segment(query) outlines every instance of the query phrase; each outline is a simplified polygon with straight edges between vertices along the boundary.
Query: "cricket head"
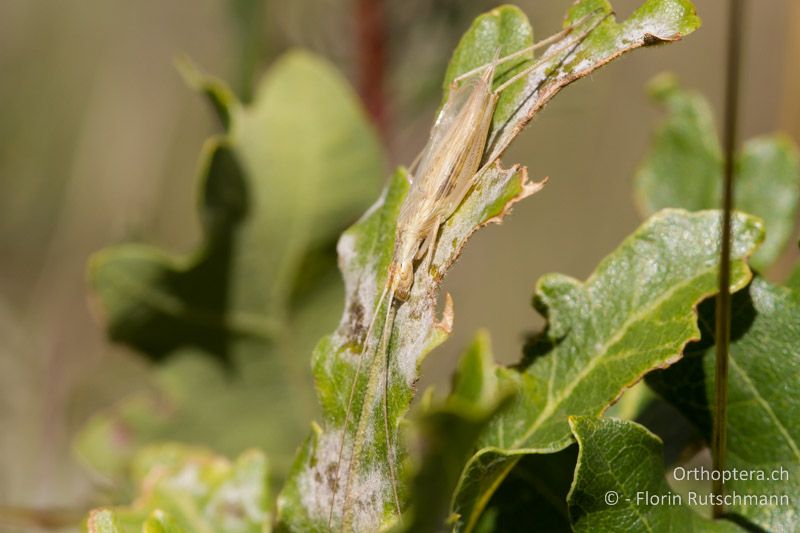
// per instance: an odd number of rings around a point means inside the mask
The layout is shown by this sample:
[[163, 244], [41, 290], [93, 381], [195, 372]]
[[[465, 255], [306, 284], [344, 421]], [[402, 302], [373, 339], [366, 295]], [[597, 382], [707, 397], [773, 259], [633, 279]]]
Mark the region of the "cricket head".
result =
[[390, 287], [394, 287], [394, 293], [395, 297], [402, 301], [407, 301], [414, 279], [414, 269], [413, 264], [419, 243], [417, 239], [410, 239], [405, 232], [398, 232], [396, 240], [394, 253], [392, 261], [389, 266], [388, 279], [388, 283]]
[[413, 264], [409, 261], [393, 262], [389, 265], [389, 285], [395, 287], [394, 296], [403, 302], [408, 299], [413, 282], [414, 275], [413, 268]]

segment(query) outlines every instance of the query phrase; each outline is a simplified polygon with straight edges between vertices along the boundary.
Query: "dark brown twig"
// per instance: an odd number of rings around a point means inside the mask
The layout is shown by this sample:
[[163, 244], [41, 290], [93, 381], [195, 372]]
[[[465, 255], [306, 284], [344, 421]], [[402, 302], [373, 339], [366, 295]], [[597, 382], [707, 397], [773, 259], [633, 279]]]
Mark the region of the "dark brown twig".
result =
[[[724, 140], [723, 210], [719, 276], [719, 293], [716, 303], [716, 323], [715, 398], [712, 440], [713, 469], [721, 473], [725, 467], [727, 432], [727, 397], [731, 307], [730, 282], [731, 220], [734, 196], [734, 154], [737, 136], [740, 64], [743, 11], [743, 0], [731, 0], [730, 4], [727, 55], [724, 122], [723, 132]], [[713, 514], [717, 519], [724, 514], [724, 507], [720, 497], [724, 495], [724, 486], [721, 474], [714, 479], [712, 491], [716, 496], [713, 507]]]

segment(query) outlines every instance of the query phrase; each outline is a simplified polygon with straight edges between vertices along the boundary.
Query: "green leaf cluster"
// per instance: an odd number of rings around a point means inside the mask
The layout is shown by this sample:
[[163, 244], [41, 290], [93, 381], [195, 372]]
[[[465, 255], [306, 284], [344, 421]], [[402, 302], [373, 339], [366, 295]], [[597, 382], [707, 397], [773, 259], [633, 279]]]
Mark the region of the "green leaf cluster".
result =
[[[674, 75], [664, 74], [652, 80], [649, 89], [651, 97], [668, 111], [668, 116], [655, 133], [651, 149], [636, 176], [636, 196], [642, 213], [647, 216], [665, 207], [679, 207], [691, 210], [711, 209], [720, 205], [723, 158], [709, 103], [701, 94], [680, 88]], [[744, 143], [735, 162], [735, 204], [737, 209], [761, 217], [767, 225], [767, 234], [764, 242], [751, 260], [752, 265], [760, 271], [775, 262], [795, 230], [795, 216], [800, 198], [800, 159], [796, 145], [784, 134], [771, 134], [753, 138]]]
[[[599, 417], [642, 378], [707, 436], [710, 429], [713, 353], [713, 297], [717, 289], [720, 214], [717, 210], [720, 152], [707, 103], [664, 78], [651, 90], [670, 112], [635, 180], [639, 202], [649, 218], [582, 281], [556, 273], [537, 282], [532, 305], [548, 320], [546, 328], [530, 340], [519, 363], [508, 368], [494, 363], [487, 334], [481, 333], [459, 363], [450, 395], [441, 400], [426, 394], [409, 417], [422, 358], [449, 335], [455, 306], [448, 295], [438, 309], [439, 285], [477, 228], [503, 219], [514, 203], [541, 189], [520, 166], [503, 167], [498, 158], [530, 120], [560, 89], [634, 48], [680, 39], [700, 25], [688, 0], [647, 0], [625, 21], [617, 22], [606, 0], [577, 0], [566, 14], [564, 39], [539, 55], [524, 54], [497, 71], [495, 87], [524, 70], [528, 73], [500, 95], [483, 160], [489, 164], [452, 217], [444, 225], [429, 263], [417, 265], [412, 292], [404, 303], [380, 301], [394, 244], [397, 214], [409, 190], [407, 169], [397, 169], [377, 202], [339, 237], [336, 249], [345, 291], [339, 286], [333, 249], [336, 238], [374, 195], [383, 160], [376, 139], [345, 83], [328, 65], [305, 53], [291, 52], [271, 68], [250, 105], [240, 104], [223, 84], [184, 66], [187, 79], [209, 98], [225, 130], [207, 143], [201, 160], [199, 205], [204, 239], [191, 254], [179, 258], [143, 245], [123, 245], [99, 253], [91, 262], [89, 275], [98, 310], [112, 338], [157, 361], [156, 393], [146, 392], [93, 419], [77, 446], [94, 468], [109, 475], [128, 473], [140, 494], [134, 505], [94, 511], [86, 523], [90, 531], [265, 531], [275, 523], [280, 530], [511, 531], [533, 525], [580, 531], [734, 531], [734, 521], [710, 521], [686, 506], [642, 506], [631, 503], [641, 491], [669, 498], [659, 438], [634, 422]], [[770, 266], [792, 234], [798, 198], [798, 160], [795, 147], [783, 136], [748, 141], [738, 159], [738, 213], [734, 214], [731, 290], [736, 291], [731, 362], [729, 466], [748, 469], [787, 468], [791, 482], [778, 484], [738, 483], [728, 489], [750, 494], [797, 493], [800, 457], [794, 412], [800, 402], [800, 297], [795, 274], [784, 288], [751, 273], [748, 260], [760, 271]], [[456, 49], [444, 79], [444, 101], [454, 78], [501, 55], [521, 50], [533, 43], [533, 31], [522, 11], [504, 5], [477, 18]], [[748, 525], [777, 531], [798, 529], [800, 509], [795, 507], [753, 506], [729, 509]], [[145, 446], [164, 439], [203, 442], [231, 455], [252, 444], [268, 449], [279, 479], [287, 478], [274, 506], [269, 503], [266, 459], [258, 452], [247, 452], [232, 464], [207, 451], [174, 444]], [[287, 459], [313, 412], [305, 367], [311, 349], [319, 417], [288, 470]], [[389, 340], [382, 354], [367, 331], [385, 329]], [[613, 490], [623, 501], [611, 506], [603, 498]], [[395, 492], [405, 513], [396, 514]]]
[[261, 533], [270, 529], [271, 515], [268, 487], [268, 463], [263, 453], [255, 450], [244, 451], [234, 463], [205, 449], [176, 444], [160, 444], [142, 448], [132, 460], [131, 475], [137, 486], [138, 494], [136, 501], [130, 506], [98, 509], [91, 512], [87, 520], [86, 529], [89, 533], [184, 533], [195, 532], [246, 533]]
[[[521, 168], [494, 165], [481, 175], [457, 211], [444, 226], [431, 262], [417, 267], [411, 296], [392, 314], [385, 353], [376, 354], [373, 338], [364, 338], [372, 323], [379, 332], [389, 311], [386, 302], [378, 308], [393, 247], [397, 213], [408, 190], [404, 169], [399, 170], [380, 200], [339, 241], [340, 263], [346, 286], [345, 310], [338, 329], [318, 343], [313, 356], [314, 375], [323, 412], [322, 423], [314, 428], [298, 456], [287, 485], [279, 497], [279, 519], [282, 527], [294, 530], [323, 530], [329, 528], [372, 530], [393, 526], [397, 521], [394, 492], [403, 503], [410, 495], [394, 481], [404, 476], [406, 454], [398, 434], [401, 421], [412, 401], [421, 359], [447, 335], [453, 309], [447, 304], [441, 318], [436, 317], [436, 300], [439, 284], [470, 236], [481, 225], [501, 219], [511, 204], [537, 190]], [[681, 1], [648, 1], [625, 22], [616, 22], [606, 1], [583, 0], [575, 3], [565, 19], [565, 27], [573, 27], [562, 42], [543, 52], [541, 62], [521, 55], [519, 62], [500, 69], [494, 85], [529, 67], [529, 73], [502, 95], [495, 112], [483, 160], [493, 162], [541, 107], [564, 86], [584, 76], [623, 53], [656, 42], [676, 40], [699, 25], [690, 3]], [[532, 40], [532, 31], [524, 14], [512, 6], [502, 6], [477, 18], [456, 49], [445, 79], [445, 99], [452, 79], [492, 60], [497, 50], [507, 54], [525, 48]], [[513, 464], [512, 459], [501, 469], [487, 474], [480, 465], [461, 476], [454, 510], [456, 527], [472, 527], [492, 489], [478, 486], [474, 474], [494, 487]], [[715, 258], [706, 250], [687, 268], [676, 267], [675, 280], [688, 283], [695, 275], [705, 281], [696, 289], [680, 288], [698, 299], [712, 292]], [[759, 233], [757, 222], [742, 217], [742, 240], [737, 253], [746, 254], [753, 247]], [[681, 221], [706, 239], [713, 239], [713, 213]], [[565, 420], [556, 423], [555, 418], [543, 428], [555, 449], [568, 439], [569, 431]], [[599, 393], [610, 402], [622, 391], [611, 386]], [[745, 284], [748, 272], [742, 264], [736, 283]], [[658, 353], [646, 360], [651, 364], [663, 364]], [[501, 377], [513, 389], [513, 378]], [[524, 402], [524, 395], [516, 395], [516, 402]], [[691, 315], [692, 300], [684, 314]], [[496, 416], [490, 428], [498, 424]]]
[[[613, 419], [570, 415], [570, 430], [580, 446], [570, 492], [558, 491], [559, 498], [566, 498], [569, 527], [576, 531], [633, 531], [740, 530], [739, 525], [771, 531], [792, 531], [798, 527], [797, 491], [798, 447], [793, 413], [800, 398], [797, 388], [800, 359], [800, 307], [792, 276], [784, 288], [757, 276], [734, 295], [728, 405], [727, 469], [767, 473], [783, 472], [781, 480], [732, 480], [725, 484], [726, 494], [752, 498], [727, 507], [729, 520], [709, 522], [689, 506], [665, 481], [661, 440], [637, 424]], [[673, 77], [662, 76], [651, 84], [651, 94], [670, 111], [636, 179], [638, 199], [646, 214], [669, 206], [700, 210], [718, 204], [721, 156], [708, 104], [700, 95], [679, 89]], [[747, 141], [737, 162], [737, 208], [762, 216], [766, 230], [765, 242], [751, 261], [761, 270], [770, 267], [793, 232], [798, 199], [798, 168], [796, 147], [785, 137], [778, 135]], [[688, 418], [706, 438], [710, 440], [713, 402], [715, 300], [706, 298], [697, 309], [700, 338], [695, 335], [682, 351], [682, 358], [667, 369], [648, 373], [646, 382]], [[516, 511], [503, 498], [503, 486], [489, 505], [494, 505], [496, 523]], [[510, 487], [518, 486], [531, 472], [531, 464], [523, 464], [512, 471]], [[661, 337], [657, 329], [648, 330], [649, 344]], [[610, 492], [618, 499], [611, 505], [605, 498]], [[544, 487], [558, 489], [559, 480]], [[522, 486], [531, 491], [532, 485], [528, 479]], [[710, 493], [711, 486], [702, 488], [701, 495]], [[539, 464], [539, 473], [548, 468]]]
[[[800, 463], [800, 439], [794, 413], [800, 401], [797, 385], [800, 377], [800, 295], [790, 276], [784, 288], [757, 275], [746, 288], [733, 296], [729, 365], [726, 469], [767, 472], [784, 471], [784, 480], [732, 480], [725, 485], [726, 493], [766, 498], [765, 502], [729, 505], [728, 511], [767, 531], [788, 531], [800, 528], [800, 503], [789, 495], [797, 494]], [[645, 206], [690, 205], [696, 208], [719, 200], [721, 156], [707, 101], [698, 94], [680, 89], [673, 77], [661, 76], [651, 84], [651, 92], [668, 107], [669, 115], [654, 137], [654, 144], [637, 177], [637, 192]], [[751, 261], [758, 270], [766, 270], [774, 263], [790, 237], [796, 233], [795, 218], [800, 197], [800, 169], [797, 146], [783, 135], [770, 135], [746, 141], [737, 159], [736, 208], [759, 215], [765, 221], [766, 239]], [[689, 418], [706, 438], [710, 440], [714, 399], [715, 300], [708, 300], [699, 307], [699, 323], [703, 337], [687, 346], [682, 361], [668, 369], [648, 375], [648, 384]], [[775, 504], [781, 496], [790, 498], [787, 504]]]
[[[533, 303], [548, 320], [547, 328], [528, 345], [524, 360], [513, 368], [496, 368], [497, 379], [517, 392], [513, 405], [492, 421], [467, 465], [454, 502], [454, 511], [461, 515], [467, 531], [474, 526], [499, 483], [510, 471], [522, 455], [558, 452], [573, 442], [567, 417], [579, 415], [599, 415], [625, 391], [651, 370], [676, 362], [687, 342], [699, 338], [695, 305], [717, 291], [719, 212], [709, 211], [693, 214], [680, 210], [665, 210], [650, 219], [600, 264], [585, 283], [560, 275], [544, 276], [537, 285]], [[731, 289], [736, 290], [745, 286], [751, 277], [744, 258], [752, 253], [763, 236], [759, 220], [740, 214], [735, 219]]]
[[[729, 506], [729, 511], [745, 517], [763, 529], [774, 531], [791, 531], [799, 526], [800, 504], [793, 496], [800, 492], [800, 435], [796, 414], [800, 406], [800, 393], [796, 390], [800, 379], [800, 291], [777, 285], [756, 277], [747, 288], [734, 295], [732, 303], [733, 316], [729, 363], [727, 468], [743, 471], [783, 472], [784, 476], [776, 480], [732, 480], [725, 485], [729, 494], [764, 496], [770, 503]], [[709, 439], [711, 434], [714, 363], [714, 301], [707, 301], [701, 306], [700, 323], [704, 334], [701, 340], [688, 346], [680, 363], [648, 377], [649, 384], [684, 413]], [[788, 503], [782, 505], [780, 496], [788, 497]]]
[[[650, 89], [670, 110], [637, 177], [637, 194], [647, 216], [656, 213], [601, 264], [584, 284], [557, 274], [543, 277], [538, 283], [533, 305], [548, 319], [547, 329], [529, 342], [522, 362], [510, 368], [476, 364], [469, 380], [512, 395], [508, 406], [493, 416], [481, 430], [446, 513], [448, 528], [460, 531], [572, 530], [579, 531], [740, 531], [742, 527], [772, 531], [797, 530], [798, 437], [796, 419], [800, 329], [796, 268], [784, 288], [749, 273], [748, 259], [761, 271], [773, 263], [794, 231], [800, 178], [795, 145], [782, 135], [760, 137], [746, 143], [737, 162], [737, 208], [753, 215], [735, 214], [732, 288], [734, 292], [729, 401], [728, 469], [783, 474], [781, 480], [735, 480], [726, 484], [726, 493], [758, 498], [729, 506], [727, 519], [713, 522], [688, 505], [666, 482], [661, 440], [636, 423], [599, 417], [610, 404], [646, 374], [648, 384], [680, 410], [706, 438], [710, 438], [713, 397], [714, 300], [719, 242], [719, 212], [703, 211], [719, 204], [720, 152], [707, 103], [699, 95], [680, 90], [672, 78], [661, 77]], [[437, 501], [432, 488], [417, 500]], [[611, 491], [619, 498], [612, 505], [603, 498]], [[693, 279], [682, 284], [680, 271]], [[653, 505], [646, 497], [669, 503]], [[424, 531], [443, 530], [441, 523]], [[667, 207], [699, 211], [692, 214]]]

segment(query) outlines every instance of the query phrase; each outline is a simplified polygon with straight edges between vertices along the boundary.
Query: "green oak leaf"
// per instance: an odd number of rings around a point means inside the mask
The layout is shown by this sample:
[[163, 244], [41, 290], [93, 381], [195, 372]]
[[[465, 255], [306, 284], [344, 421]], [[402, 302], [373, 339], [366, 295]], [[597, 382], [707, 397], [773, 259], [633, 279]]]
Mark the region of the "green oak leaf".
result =
[[[767, 531], [797, 531], [800, 527], [800, 432], [797, 415], [800, 408], [800, 392], [796, 386], [800, 381], [800, 291], [776, 285], [756, 276], [747, 289], [733, 295], [728, 387], [728, 430], [726, 469], [770, 471], [783, 468], [788, 478], [774, 481], [732, 480], [725, 484], [727, 493], [773, 497], [788, 496], [788, 501], [753, 502], [728, 506], [727, 511], [744, 517]], [[648, 376], [647, 383], [682, 411], [709, 438], [711, 433], [711, 407], [714, 396], [714, 342], [715, 306], [712, 298], [700, 306], [700, 321], [703, 337], [701, 341], [689, 345], [684, 352], [684, 359], [675, 366]]]
[[90, 262], [90, 281], [99, 298], [111, 338], [126, 343], [154, 358], [160, 358], [183, 346], [196, 346], [220, 358], [228, 357], [237, 338], [255, 338], [267, 343], [277, 342], [288, 326], [298, 276], [309, 253], [331, 242], [372, 195], [382, 166], [381, 153], [373, 132], [345, 82], [330, 66], [307, 54], [296, 51], [279, 60], [265, 78], [252, 105], [243, 107], [221, 88], [207, 81], [202, 87], [228, 126], [226, 134], [208, 141], [201, 164], [202, 191], [200, 205], [205, 239], [191, 257], [173, 258], [150, 248], [126, 245], [100, 252]]
[[[307, 358], [317, 338], [333, 326], [341, 306], [342, 290], [335, 263], [335, 240], [374, 196], [384, 167], [378, 139], [346, 81], [326, 62], [305, 52], [291, 52], [279, 59], [265, 76], [251, 105], [239, 104], [222, 83], [204, 76], [182, 63], [188, 81], [208, 97], [227, 130], [207, 142], [201, 158], [199, 212], [205, 238], [189, 256], [172, 256], [151, 247], [128, 244], [102, 250], [90, 260], [89, 280], [110, 337], [162, 362], [156, 369], [155, 391], [144, 392], [150, 399], [135, 398], [133, 407], [123, 404], [95, 418], [79, 438], [77, 447], [90, 463], [102, 462], [111, 475], [141, 443], [169, 439], [205, 443], [229, 455], [256, 445], [270, 450], [279, 477], [285, 477], [293, 453], [315, 411]], [[225, 376], [217, 361], [227, 361], [234, 367]], [[145, 404], [155, 406], [146, 414]]]
[[652, 403], [657, 397], [643, 382], [639, 382], [630, 389], [625, 392], [622, 396], [606, 413], [607, 416], [629, 420], [636, 420], [645, 413]]
[[[646, 216], [666, 207], [674, 207], [696, 210], [716, 208], [721, 204], [722, 162], [721, 147], [717, 136], [709, 103], [700, 93], [681, 89], [672, 75], [661, 75], [651, 82], [650, 91], [655, 101], [667, 108], [668, 116], [655, 134], [652, 148], [636, 174], [636, 195], [641, 212]], [[793, 141], [785, 135], [777, 134], [753, 138], [746, 142], [736, 159], [735, 204], [737, 209], [760, 216], [766, 223], [767, 232], [765, 242], [752, 258], [752, 265], [758, 269], [764, 269], [774, 262], [795, 230], [795, 215], [800, 197], [800, 161], [797, 148]]]
[[[567, 497], [573, 483], [573, 475], [578, 457], [578, 444], [573, 444], [558, 453], [525, 455], [517, 463], [492, 496], [474, 531], [493, 531], [514, 532], [536, 531], [559, 533], [572, 530], [567, 504]], [[672, 465], [678, 457], [683, 457], [687, 448], [697, 442], [697, 432], [675, 409], [649, 389], [644, 381], [640, 381], [637, 385], [624, 393], [621, 399], [605, 412], [605, 417], [614, 412], [624, 415], [636, 416], [638, 421], [665, 440], [664, 461]], [[651, 398], [643, 409], [640, 401], [630, 403], [622, 410], [615, 409], [628, 395], [639, 390], [637, 394]]]
[[[712, 521], [697, 514], [678, 496], [671, 491], [664, 476], [662, 441], [642, 426], [633, 422], [609, 418], [570, 417], [570, 427], [579, 445], [579, 452], [574, 481], [568, 497], [569, 510], [573, 532], [608, 532], [649, 531], [682, 533], [687, 531], [710, 532], [729, 532], [744, 531], [732, 523], [725, 521]], [[609, 504], [608, 497], [615, 498], [614, 504]], [[651, 501], [666, 502], [656, 504]]]
[[270, 529], [271, 515], [269, 504], [267, 460], [261, 452], [254, 450], [244, 451], [234, 463], [207, 450], [176, 444], [162, 444], [146, 447], [139, 451], [132, 461], [132, 476], [137, 486], [136, 500], [130, 505], [94, 510], [90, 514], [85, 528], [91, 533], [195, 533], [261, 533]]
[[[313, 356], [314, 375], [323, 412], [322, 425], [316, 425], [298, 455], [291, 476], [278, 500], [281, 527], [295, 530], [340, 529], [373, 530], [396, 523], [395, 489], [401, 503], [408, 498], [404, 487], [393, 487], [392, 478], [401, 479], [405, 453], [397, 437], [398, 425], [414, 396], [419, 364], [427, 353], [446, 337], [453, 310], [446, 304], [442, 321], [435, 318], [436, 299], [441, 280], [459, 255], [468, 237], [481, 225], [502, 219], [510, 205], [540, 188], [527, 181], [525, 169], [501, 167], [497, 159], [541, 107], [562, 88], [624, 53], [647, 44], [676, 40], [700, 25], [688, 0], [649, 0], [621, 25], [614, 20], [606, 0], [580, 0], [571, 7], [564, 25], [577, 25], [560, 43], [542, 51], [542, 58], [498, 104], [483, 157], [488, 166], [455, 214], [443, 225], [431, 262], [417, 268], [409, 301], [398, 306], [388, 333], [390, 340], [384, 355], [358, 365], [364, 345], [372, 346], [375, 339], [363, 339], [374, 317], [377, 332], [382, 329], [387, 304], [376, 310], [393, 249], [397, 213], [408, 189], [403, 169], [397, 173], [380, 200], [339, 241], [339, 255], [346, 288], [345, 311], [337, 331], [321, 340]], [[531, 42], [531, 28], [524, 14], [513, 6], [501, 6], [479, 17], [457, 47], [445, 83], [474, 66], [491, 61], [498, 49], [509, 53]], [[508, 68], [518, 72], [532, 64], [529, 58], [498, 70], [495, 86], [510, 75]], [[347, 418], [350, 390], [354, 390], [351, 417]], [[597, 21], [603, 21], [587, 34]]]
[[[492, 421], [463, 474], [452, 510], [461, 516], [461, 528], [471, 531], [498, 485], [524, 454], [551, 453], [564, 449], [573, 441], [566, 418], [571, 415], [598, 415], [652, 369], [667, 366], [679, 359], [686, 343], [699, 338], [695, 305], [717, 291], [718, 250], [721, 213], [714, 211], [691, 213], [681, 210], [665, 210], [652, 217], [599, 264], [585, 283], [557, 273], [545, 276], [538, 281], [533, 304], [548, 321], [546, 330], [531, 342], [522, 361], [516, 367], [497, 367], [498, 384], [517, 391], [513, 404]], [[762, 222], [749, 215], [735, 213], [731, 288], [735, 290], [747, 284], [751, 275], [745, 260], [763, 238]]]
[[[569, 530], [569, 523], [566, 505], [566, 496], [571, 484], [577, 451], [577, 447], [573, 446], [560, 453], [528, 456], [518, 463], [493, 496], [477, 527], [477, 531], [535, 531]], [[451, 404], [469, 405], [483, 409], [494, 406], [503, 401], [502, 408], [510, 401], [509, 391], [499, 388], [488, 332], [480, 331], [469, 348], [460, 359], [454, 378], [452, 391], [448, 399]], [[454, 451], [466, 447], [465, 453], [457, 453], [447, 458], [428, 457], [430, 464], [429, 480], [416, 479], [416, 486], [412, 486], [412, 517], [417, 516], [415, 507], [420, 506], [426, 510], [425, 516], [435, 515], [440, 500], [448, 507], [438, 513], [446, 515], [459, 476], [477, 442], [478, 434], [464, 440], [446, 431]], [[460, 468], [453, 478], [447, 476], [446, 489], [440, 485], [436, 492], [444, 490], [444, 497], [435, 495], [430, 489], [438, 480], [445, 479], [445, 472], [434, 475], [435, 469], [445, 461]], [[422, 525], [418, 522], [403, 522], [408, 531], [414, 531]], [[431, 527], [426, 530], [441, 530], [442, 523], [425, 522]], [[449, 529], [458, 522], [458, 515], [450, 515]]]

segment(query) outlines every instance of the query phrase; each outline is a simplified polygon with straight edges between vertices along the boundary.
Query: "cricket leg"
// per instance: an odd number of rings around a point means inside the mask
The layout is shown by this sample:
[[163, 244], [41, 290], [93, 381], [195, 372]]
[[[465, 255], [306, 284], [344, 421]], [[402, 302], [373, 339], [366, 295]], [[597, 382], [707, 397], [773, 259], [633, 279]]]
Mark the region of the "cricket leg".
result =
[[426, 241], [427, 247], [426, 255], [427, 257], [427, 268], [432, 264], [435, 251], [435, 247], [440, 226], [440, 218], [437, 218], [435, 221]]
[[464, 73], [454, 78], [453, 83], [458, 83], [470, 77], [483, 71], [493, 65], [496, 66], [517, 58], [539, 49], [550, 45], [562, 39], [574, 31], [574, 29], [596, 14], [599, 10], [586, 15], [568, 27], [563, 30], [531, 45], [511, 53], [505, 56], [499, 57], [494, 60]]
[[[499, 93], [506, 88], [525, 76], [529, 75], [532, 71], [541, 66], [563, 51], [567, 47], [563, 46], [546, 55], [532, 64], [526, 67], [520, 72], [516, 74], [496, 88], [494, 92]], [[575, 41], [570, 43], [564, 59], [570, 56], [591, 33], [597, 26], [612, 14], [610, 13], [599, 19], [583, 32], [576, 37]]]
[[[547, 54], [529, 65], [494, 89], [494, 94], [499, 94], [511, 85], [526, 77], [531, 76], [532, 72], [546, 67], [549, 71], [533, 86], [526, 89], [527, 98], [542, 89], [552, 76], [575, 52], [592, 32], [604, 21], [614, 13], [609, 12], [592, 23], [590, 27], [572, 39], [568, 40], [567, 45], [560, 45], [549, 50]], [[502, 151], [497, 148], [491, 140], [484, 153], [489, 154], [484, 160], [483, 164], [476, 174], [480, 175], [495, 161]], [[501, 131], [507, 126], [513, 117], [511, 117], [504, 123], [497, 126], [495, 131]], [[558, 56], [562, 56], [552, 65], [548, 64]]]

